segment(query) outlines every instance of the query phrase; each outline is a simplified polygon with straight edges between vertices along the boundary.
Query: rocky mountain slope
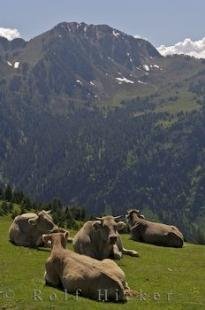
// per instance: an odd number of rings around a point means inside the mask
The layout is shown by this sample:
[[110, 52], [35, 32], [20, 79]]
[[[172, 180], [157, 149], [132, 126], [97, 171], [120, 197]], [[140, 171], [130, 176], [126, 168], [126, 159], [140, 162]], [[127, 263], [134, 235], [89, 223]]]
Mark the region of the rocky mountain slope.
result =
[[122, 212], [131, 207], [141, 208], [150, 215], [169, 222], [176, 222], [186, 230], [190, 232], [190, 225], [194, 223], [190, 235], [201, 236], [201, 222], [204, 217], [204, 177], [205, 173], [204, 160], [204, 115], [205, 93], [204, 87], [205, 71], [205, 61], [183, 56], [162, 57], [150, 43], [144, 40], [135, 38], [105, 25], [94, 26], [81, 23], [62, 23], [26, 43], [23, 39], [16, 39], [10, 42], [3, 38], [0, 38], [0, 165], [0, 179], [2, 183], [10, 183], [29, 194], [34, 198], [46, 201], [59, 196], [65, 203], [82, 205], [91, 213]]
[[59, 97], [62, 105], [68, 106], [68, 102], [79, 104], [83, 102], [89, 104], [107, 99], [118, 90], [127, 84], [138, 84], [138, 78], [142, 75], [141, 71], [149, 70], [147, 66], [153, 62], [153, 70], [159, 70], [154, 61], [161, 58], [156, 49], [148, 42], [140, 39], [136, 39], [112, 28], [105, 25], [98, 26], [74, 23], [61, 23], [49, 31], [35, 38], [28, 42], [19, 39], [9, 42], [5, 39], [1, 39], [0, 44], [2, 70], [8, 75], [11, 90], [17, 92], [27, 92], [31, 95], [38, 95], [43, 101], [50, 101], [52, 97], [53, 104], [58, 111]]

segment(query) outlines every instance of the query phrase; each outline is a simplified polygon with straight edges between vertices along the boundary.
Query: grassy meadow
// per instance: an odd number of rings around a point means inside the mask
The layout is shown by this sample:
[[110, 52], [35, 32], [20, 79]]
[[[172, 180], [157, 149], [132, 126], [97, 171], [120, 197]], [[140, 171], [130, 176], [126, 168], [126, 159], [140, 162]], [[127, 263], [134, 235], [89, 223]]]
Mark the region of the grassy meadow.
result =
[[186, 243], [183, 249], [164, 248], [135, 242], [129, 239], [128, 235], [122, 235], [125, 247], [137, 250], [140, 255], [139, 259], [125, 256], [121, 261], [117, 262], [126, 274], [127, 280], [130, 287], [138, 292], [138, 296], [131, 298], [126, 304], [120, 304], [97, 302], [81, 297], [77, 298], [69, 294], [65, 294], [60, 290], [50, 287], [44, 286], [44, 265], [46, 260], [49, 255], [49, 249], [41, 249], [37, 250], [14, 246], [8, 240], [8, 229], [11, 222], [10, 217], [0, 217], [0, 309], [17, 309], [21, 310], [28, 309], [81, 309], [85, 310], [90, 309], [175, 309], [205, 309], [205, 246], [195, 245]]

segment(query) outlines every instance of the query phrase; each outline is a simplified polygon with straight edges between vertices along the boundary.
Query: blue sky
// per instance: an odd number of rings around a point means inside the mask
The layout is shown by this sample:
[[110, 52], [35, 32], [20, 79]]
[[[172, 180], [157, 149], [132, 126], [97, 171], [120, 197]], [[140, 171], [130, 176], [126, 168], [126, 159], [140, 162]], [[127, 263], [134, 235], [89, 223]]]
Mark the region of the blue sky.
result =
[[91, 23], [96, 24], [107, 24], [133, 35], [140, 35], [146, 38], [156, 46], [163, 44], [168, 45], [181, 41], [188, 37], [194, 40], [198, 40], [205, 36], [205, 0], [123, 0], [58, 0], [0, 0], [1, 7], [0, 14], [0, 27], [17, 28], [24, 39], [29, 39], [51, 28], [58, 23], [62, 21], [74, 21]]

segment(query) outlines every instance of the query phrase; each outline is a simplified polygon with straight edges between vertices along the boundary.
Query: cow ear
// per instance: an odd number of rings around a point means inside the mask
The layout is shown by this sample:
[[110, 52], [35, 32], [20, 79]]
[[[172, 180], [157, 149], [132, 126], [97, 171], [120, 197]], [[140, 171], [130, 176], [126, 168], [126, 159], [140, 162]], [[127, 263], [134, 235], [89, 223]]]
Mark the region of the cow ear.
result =
[[43, 209], [42, 211], [38, 211], [37, 214], [38, 217], [41, 217], [43, 214]]
[[49, 235], [43, 234], [42, 236], [42, 240], [44, 244], [45, 245], [50, 247], [52, 242], [51, 241], [51, 236]]
[[37, 225], [37, 218], [33, 218], [35, 219], [30, 219], [29, 218], [28, 223], [34, 226]]
[[117, 223], [117, 230], [124, 230], [122, 229], [126, 228], [127, 225], [125, 225], [127, 224], [122, 221], [121, 221]]
[[48, 240], [48, 235], [44, 234], [42, 236], [42, 240], [43, 242], [47, 242]]
[[38, 213], [50, 214], [51, 212], [51, 210], [44, 210], [44, 209]]
[[145, 219], [145, 216], [141, 214], [138, 216], [143, 219]]
[[68, 231], [67, 230], [64, 234], [65, 239], [67, 240], [69, 235]]
[[98, 230], [101, 226], [101, 221], [96, 221], [92, 224], [94, 228], [94, 229]]

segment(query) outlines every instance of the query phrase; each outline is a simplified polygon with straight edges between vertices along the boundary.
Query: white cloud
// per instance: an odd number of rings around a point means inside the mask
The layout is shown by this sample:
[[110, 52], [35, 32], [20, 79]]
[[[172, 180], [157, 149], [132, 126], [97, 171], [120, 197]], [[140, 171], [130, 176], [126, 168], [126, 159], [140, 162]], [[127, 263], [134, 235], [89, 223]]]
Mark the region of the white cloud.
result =
[[176, 43], [175, 45], [169, 46], [161, 45], [158, 49], [158, 50], [161, 54], [165, 56], [175, 54], [182, 54], [191, 56], [197, 58], [205, 58], [205, 37], [200, 40], [196, 41], [193, 41], [189, 38], [188, 38], [181, 42]]
[[4, 37], [11, 41], [12, 40], [16, 38], [22, 37], [21, 36], [18, 30], [17, 29], [3, 28], [0, 27], [0, 37]]
[[142, 36], [137, 34], [133, 36], [135, 37], [133, 38], [142, 39]]
[[148, 39], [147, 38], [137, 34], [133, 36], [135, 37], [133, 38], [146, 40], [148, 41]]

